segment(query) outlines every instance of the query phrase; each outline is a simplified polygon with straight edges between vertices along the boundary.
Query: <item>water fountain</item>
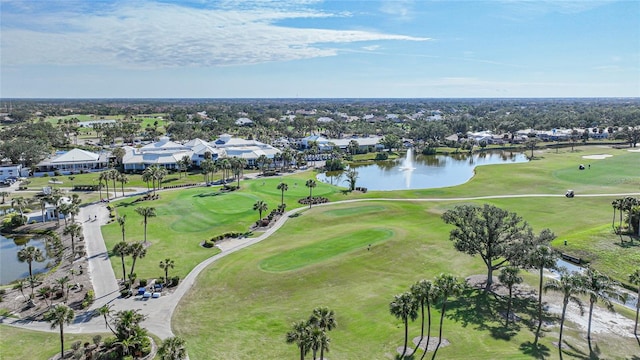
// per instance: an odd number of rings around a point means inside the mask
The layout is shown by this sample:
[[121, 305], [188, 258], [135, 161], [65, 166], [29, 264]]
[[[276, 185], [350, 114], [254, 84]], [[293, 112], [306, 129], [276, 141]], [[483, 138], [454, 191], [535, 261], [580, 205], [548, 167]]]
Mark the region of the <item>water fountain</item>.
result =
[[402, 164], [399, 169], [402, 171], [411, 171], [415, 170], [415, 168], [413, 162], [413, 151], [410, 147], [407, 151], [406, 156], [402, 163]]

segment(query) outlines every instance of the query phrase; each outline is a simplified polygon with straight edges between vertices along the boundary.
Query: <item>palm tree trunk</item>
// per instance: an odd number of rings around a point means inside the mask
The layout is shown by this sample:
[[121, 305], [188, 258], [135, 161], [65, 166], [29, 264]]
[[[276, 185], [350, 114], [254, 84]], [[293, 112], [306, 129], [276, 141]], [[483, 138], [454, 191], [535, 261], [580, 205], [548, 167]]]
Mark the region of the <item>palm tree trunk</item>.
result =
[[63, 328], [63, 324], [61, 321], [60, 326], [60, 333], [61, 351], [61, 357], [59, 358], [63, 359], [64, 357], [64, 339]]
[[538, 303], [538, 324], [535, 337], [534, 344], [535, 345], [537, 346], [542, 323], [542, 298], [543, 276], [543, 267], [540, 268], [539, 278]]
[[404, 336], [404, 344], [403, 351], [400, 358], [403, 359], [406, 353], [407, 348], [408, 336], [408, 320], [406, 317], [404, 320]]
[[146, 245], [147, 241], [147, 218], [145, 215], [144, 220], [144, 242]]
[[442, 340], [442, 332], [443, 322], [446, 306], [446, 302], [443, 302], [441, 313], [439, 329], [439, 336], [438, 343], [435, 349], [431, 360], [434, 360], [436, 356], [438, 350], [441, 344]]
[[132, 268], [131, 266], [130, 276], [132, 276], [134, 271], [135, 266], [137, 258], [138, 257], [133, 257]]
[[305, 356], [304, 352], [305, 352], [304, 350], [304, 346], [300, 346], [300, 360], [304, 360], [304, 354]]
[[429, 345], [430, 339], [431, 319], [430, 303], [428, 301], [427, 303], [428, 322], [427, 333], [427, 339], [425, 347], [425, 352], [424, 350], [422, 357], [421, 355], [421, 360], [425, 358]]
[[121, 257], [122, 266], [123, 274], [123, 282], [127, 281], [126, 280], [126, 272], [124, 260], [124, 254], [122, 254]]
[[563, 358], [562, 353], [562, 343], [563, 331], [563, 327], [565, 319], [567, 305], [567, 301], [565, 301], [563, 305], [563, 307], [561, 319], [559, 337], [559, 344], [558, 342], [559, 356], [560, 360], [564, 359]]
[[423, 338], [424, 334], [424, 304], [425, 303], [421, 302], [421, 330], [420, 339], [417, 344], [413, 351], [413, 354], [415, 354]]

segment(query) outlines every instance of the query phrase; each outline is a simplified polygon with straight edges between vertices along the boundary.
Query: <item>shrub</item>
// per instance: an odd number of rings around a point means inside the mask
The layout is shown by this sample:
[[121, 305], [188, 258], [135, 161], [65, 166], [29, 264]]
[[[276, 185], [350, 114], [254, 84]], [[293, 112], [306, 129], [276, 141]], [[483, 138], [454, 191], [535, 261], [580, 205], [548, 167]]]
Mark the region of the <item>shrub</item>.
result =
[[339, 159], [330, 159], [325, 162], [325, 170], [328, 171], [337, 171], [344, 170], [345, 166], [345, 164]]
[[[132, 294], [131, 290], [128, 288], [127, 288], [120, 291], [120, 296], [124, 298], [130, 297]], [[106, 340], [105, 341], [106, 343]]]
[[375, 160], [388, 160], [388, 153], [384, 152], [378, 152], [376, 155]]
[[147, 279], [140, 279], [139, 282], [139, 286], [142, 287], [146, 287], [148, 283]]
[[84, 355], [84, 351], [79, 349], [78, 349], [74, 351], [72, 356], [74, 360], [78, 360], [82, 359]]
[[215, 246], [215, 241], [207, 239], [207, 240], [204, 241], [203, 246], [203, 247], [207, 248], [211, 248]]
[[54, 172], [54, 176], [60, 176], [63, 175], [59, 172], [61, 171], [56, 170]]
[[48, 173], [44, 173], [43, 176], [44, 177], [49, 177], [49, 174]]
[[92, 339], [93, 343], [97, 346], [99, 346], [102, 340], [102, 336], [100, 335], [95, 335]]
[[75, 341], [71, 344], [71, 348], [74, 350], [76, 350], [80, 349], [81, 345], [82, 345], [81, 341]]
[[170, 282], [169, 286], [173, 287], [178, 285], [180, 280], [180, 278], [179, 276], [175, 276], [170, 278]]
[[95, 294], [93, 290], [88, 290], [81, 304], [82, 306], [82, 308], [87, 308], [92, 305], [95, 299]]

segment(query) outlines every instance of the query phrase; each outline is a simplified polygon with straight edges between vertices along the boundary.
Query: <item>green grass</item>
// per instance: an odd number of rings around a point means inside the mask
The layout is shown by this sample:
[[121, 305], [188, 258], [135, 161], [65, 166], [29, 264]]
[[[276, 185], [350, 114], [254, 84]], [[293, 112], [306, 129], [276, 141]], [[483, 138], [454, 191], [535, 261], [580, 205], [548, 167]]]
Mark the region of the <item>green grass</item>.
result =
[[[5, 325], [0, 325], [0, 358], [7, 360], [16, 359], [48, 359], [55, 355], [60, 353], [60, 344], [59, 331], [47, 332], [26, 330]], [[65, 333], [65, 351], [71, 349], [71, 344], [76, 341], [88, 342], [92, 343], [92, 338], [97, 334], [69, 334]], [[111, 335], [109, 333], [100, 334], [104, 338]]]
[[391, 237], [393, 233], [386, 229], [369, 228], [356, 231], [351, 231], [347, 234], [326, 239], [321, 235], [317, 238], [317, 242], [313, 244], [285, 251], [263, 260], [260, 264], [260, 268], [265, 271], [279, 272], [297, 269], [325, 261], [340, 255], [344, 255], [354, 250], [370, 245], [374, 245]]
[[[286, 344], [283, 339], [292, 322], [305, 318], [315, 306], [328, 305], [337, 312], [339, 327], [330, 334], [332, 340], [331, 359], [390, 359], [396, 347], [402, 344], [402, 323], [388, 314], [388, 304], [394, 295], [408, 289], [411, 284], [422, 278], [429, 279], [442, 272], [449, 272], [463, 278], [469, 275], [486, 273], [481, 260], [456, 252], [448, 238], [449, 229], [438, 216], [458, 202], [374, 202], [346, 204], [314, 209], [288, 221], [281, 231], [264, 241], [212, 264], [198, 279], [196, 285], [182, 301], [173, 319], [174, 331], [186, 338], [191, 358], [202, 359], [292, 358], [296, 356], [296, 346]], [[440, 349], [442, 358], [465, 359], [473, 352], [475, 358], [529, 358], [521, 347], [534, 336], [523, 322], [517, 330], [505, 331], [498, 315], [490, 316], [473, 308], [481, 295], [471, 293], [470, 298], [452, 305], [445, 320], [444, 336], [455, 345]], [[604, 352], [614, 357], [621, 357], [633, 349], [634, 341], [610, 336], [611, 343], [597, 342]], [[368, 251], [366, 242], [358, 241], [364, 229], [386, 230], [391, 236], [375, 244]], [[553, 199], [532, 199], [522, 213], [525, 218], [532, 215], [529, 209], [562, 206], [566, 199]], [[323, 249], [335, 241], [346, 239], [351, 234], [355, 243], [348, 251], [332, 250], [339, 254], [324, 258]], [[590, 222], [588, 218], [562, 227], [562, 220], [549, 218], [550, 225], [558, 225], [562, 231], [576, 231]], [[582, 332], [568, 339], [574, 346], [581, 347], [585, 341]], [[548, 334], [541, 342], [551, 350], [558, 335]], [[501, 207], [513, 207], [517, 200], [488, 201]], [[530, 305], [520, 305], [520, 314], [528, 320], [532, 310]], [[411, 337], [419, 334], [418, 322], [411, 325]], [[498, 303], [492, 298], [493, 312], [498, 312]], [[555, 358], [557, 352], [550, 350], [551, 357]], [[281, 266], [275, 269], [264, 264]]]

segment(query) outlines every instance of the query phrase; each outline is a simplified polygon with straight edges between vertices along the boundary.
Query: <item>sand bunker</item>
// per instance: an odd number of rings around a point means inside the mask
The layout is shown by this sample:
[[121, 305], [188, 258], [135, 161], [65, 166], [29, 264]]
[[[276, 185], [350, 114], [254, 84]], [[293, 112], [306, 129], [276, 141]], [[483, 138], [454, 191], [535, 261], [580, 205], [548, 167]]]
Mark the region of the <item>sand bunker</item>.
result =
[[607, 157], [611, 157], [614, 155], [606, 154], [597, 154], [595, 155], [590, 155], [582, 156], [582, 158], [587, 159], [599, 160], [609, 158]]
[[633, 152], [640, 152], [640, 148], [636, 149], [630, 149], [626, 151]]

